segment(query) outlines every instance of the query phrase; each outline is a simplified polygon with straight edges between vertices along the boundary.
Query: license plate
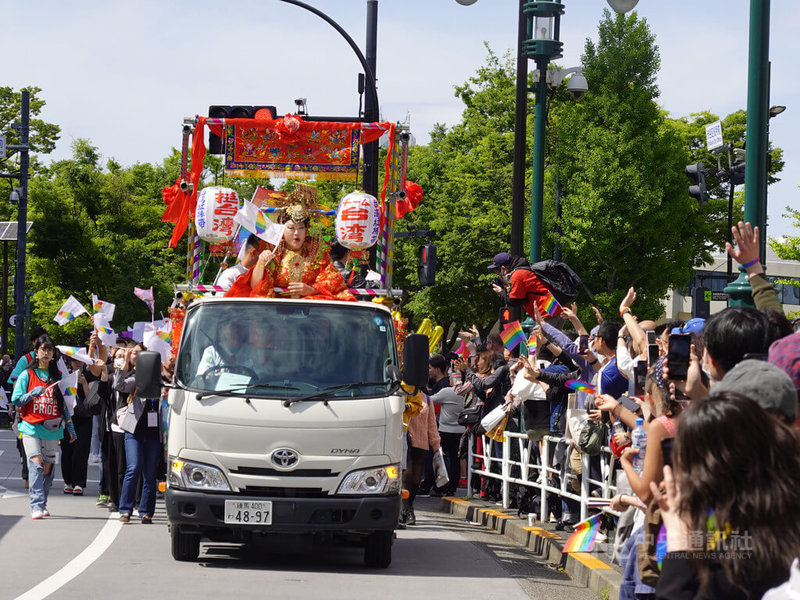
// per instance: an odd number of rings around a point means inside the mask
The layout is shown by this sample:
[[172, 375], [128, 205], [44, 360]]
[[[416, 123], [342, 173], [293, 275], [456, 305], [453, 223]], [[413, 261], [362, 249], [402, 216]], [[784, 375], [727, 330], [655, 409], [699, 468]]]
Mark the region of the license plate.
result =
[[249, 501], [225, 500], [225, 506], [224, 523], [229, 524], [256, 525], [272, 525], [272, 501]]

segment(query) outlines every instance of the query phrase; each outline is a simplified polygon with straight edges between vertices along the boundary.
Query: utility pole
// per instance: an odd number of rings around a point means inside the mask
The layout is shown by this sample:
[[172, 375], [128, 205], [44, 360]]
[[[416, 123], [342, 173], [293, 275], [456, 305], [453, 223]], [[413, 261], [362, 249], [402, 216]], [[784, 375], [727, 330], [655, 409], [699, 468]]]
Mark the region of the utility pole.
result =
[[15, 335], [15, 358], [19, 358], [23, 353], [27, 344], [25, 333], [26, 296], [25, 285], [26, 256], [27, 217], [29, 158], [30, 94], [29, 90], [21, 90], [21, 120], [20, 125], [16, 127], [19, 131], [20, 137], [20, 145], [12, 148], [20, 150], [20, 160], [19, 177], [21, 193], [18, 206], [17, 257], [14, 289], [16, 310]]

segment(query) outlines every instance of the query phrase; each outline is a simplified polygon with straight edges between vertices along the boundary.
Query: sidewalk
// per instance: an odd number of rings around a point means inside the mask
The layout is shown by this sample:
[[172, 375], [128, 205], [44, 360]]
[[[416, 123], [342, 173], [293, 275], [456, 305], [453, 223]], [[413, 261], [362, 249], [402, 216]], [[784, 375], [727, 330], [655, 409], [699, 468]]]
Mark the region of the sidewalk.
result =
[[528, 549], [538, 557], [558, 565], [576, 582], [588, 588], [601, 598], [612, 599], [618, 598], [622, 575], [622, 567], [611, 563], [610, 551], [605, 544], [598, 544], [593, 553], [576, 553], [562, 554], [562, 547], [572, 531], [556, 531], [554, 523], [543, 523], [538, 521], [530, 527], [526, 520], [517, 517], [516, 509], [503, 509], [494, 503], [475, 498], [471, 499], [461, 496], [442, 498], [440, 510], [455, 517], [479, 524], [494, 530]]

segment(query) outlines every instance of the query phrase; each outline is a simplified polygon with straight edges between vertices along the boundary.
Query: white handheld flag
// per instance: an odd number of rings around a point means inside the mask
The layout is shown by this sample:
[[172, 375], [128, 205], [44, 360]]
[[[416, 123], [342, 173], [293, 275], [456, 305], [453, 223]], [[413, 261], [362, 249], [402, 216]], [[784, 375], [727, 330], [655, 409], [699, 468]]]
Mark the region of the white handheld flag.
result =
[[75, 347], [62, 345], [58, 345], [57, 347], [63, 355], [73, 359], [78, 360], [87, 364], [90, 365], [94, 364], [94, 359], [90, 357], [86, 349], [81, 347]]
[[74, 414], [74, 410], [77, 396], [78, 380], [79, 373], [77, 370], [65, 376], [57, 383], [67, 406], [71, 414]]
[[154, 300], [153, 291], [152, 287], [145, 289], [134, 287], [134, 293], [136, 296], [147, 304], [152, 314], [154, 313]]
[[115, 304], [105, 301], [99, 299], [96, 295], [92, 294], [92, 300], [93, 314], [98, 315], [102, 315], [110, 322], [113, 318], [115, 310]]
[[105, 346], [116, 346], [117, 335], [111, 327], [109, 322], [102, 313], [98, 313], [94, 317], [95, 330], [100, 341]]
[[80, 302], [71, 295], [70, 295], [66, 302], [61, 307], [54, 318], [54, 321], [61, 326], [76, 318], [80, 315], [85, 313], [88, 314], [87, 310], [82, 306]]
[[275, 246], [279, 244], [283, 236], [285, 226], [282, 224], [277, 224], [272, 221], [254, 204], [245, 200], [242, 206], [233, 218], [234, 221], [260, 238]]

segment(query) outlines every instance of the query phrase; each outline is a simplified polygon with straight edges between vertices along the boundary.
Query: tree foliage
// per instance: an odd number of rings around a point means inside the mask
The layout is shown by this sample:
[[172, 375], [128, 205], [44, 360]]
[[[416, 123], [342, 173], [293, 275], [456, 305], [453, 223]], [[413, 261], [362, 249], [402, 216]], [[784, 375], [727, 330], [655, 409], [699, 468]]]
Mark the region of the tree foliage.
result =
[[[46, 103], [40, 96], [41, 88], [30, 86], [22, 89], [30, 91], [30, 118], [29, 145], [31, 152], [45, 154], [52, 152], [59, 137], [60, 127], [37, 118]], [[15, 123], [19, 123], [21, 119], [21, 94], [10, 87], [0, 86], [0, 134], [5, 135], [7, 145], [17, 145], [21, 142], [19, 131], [11, 126]], [[7, 172], [15, 171], [18, 167], [18, 154], [9, 151], [5, 158], [0, 158], [0, 170]], [[31, 171], [39, 171], [41, 167], [35, 157], [31, 157]]]

